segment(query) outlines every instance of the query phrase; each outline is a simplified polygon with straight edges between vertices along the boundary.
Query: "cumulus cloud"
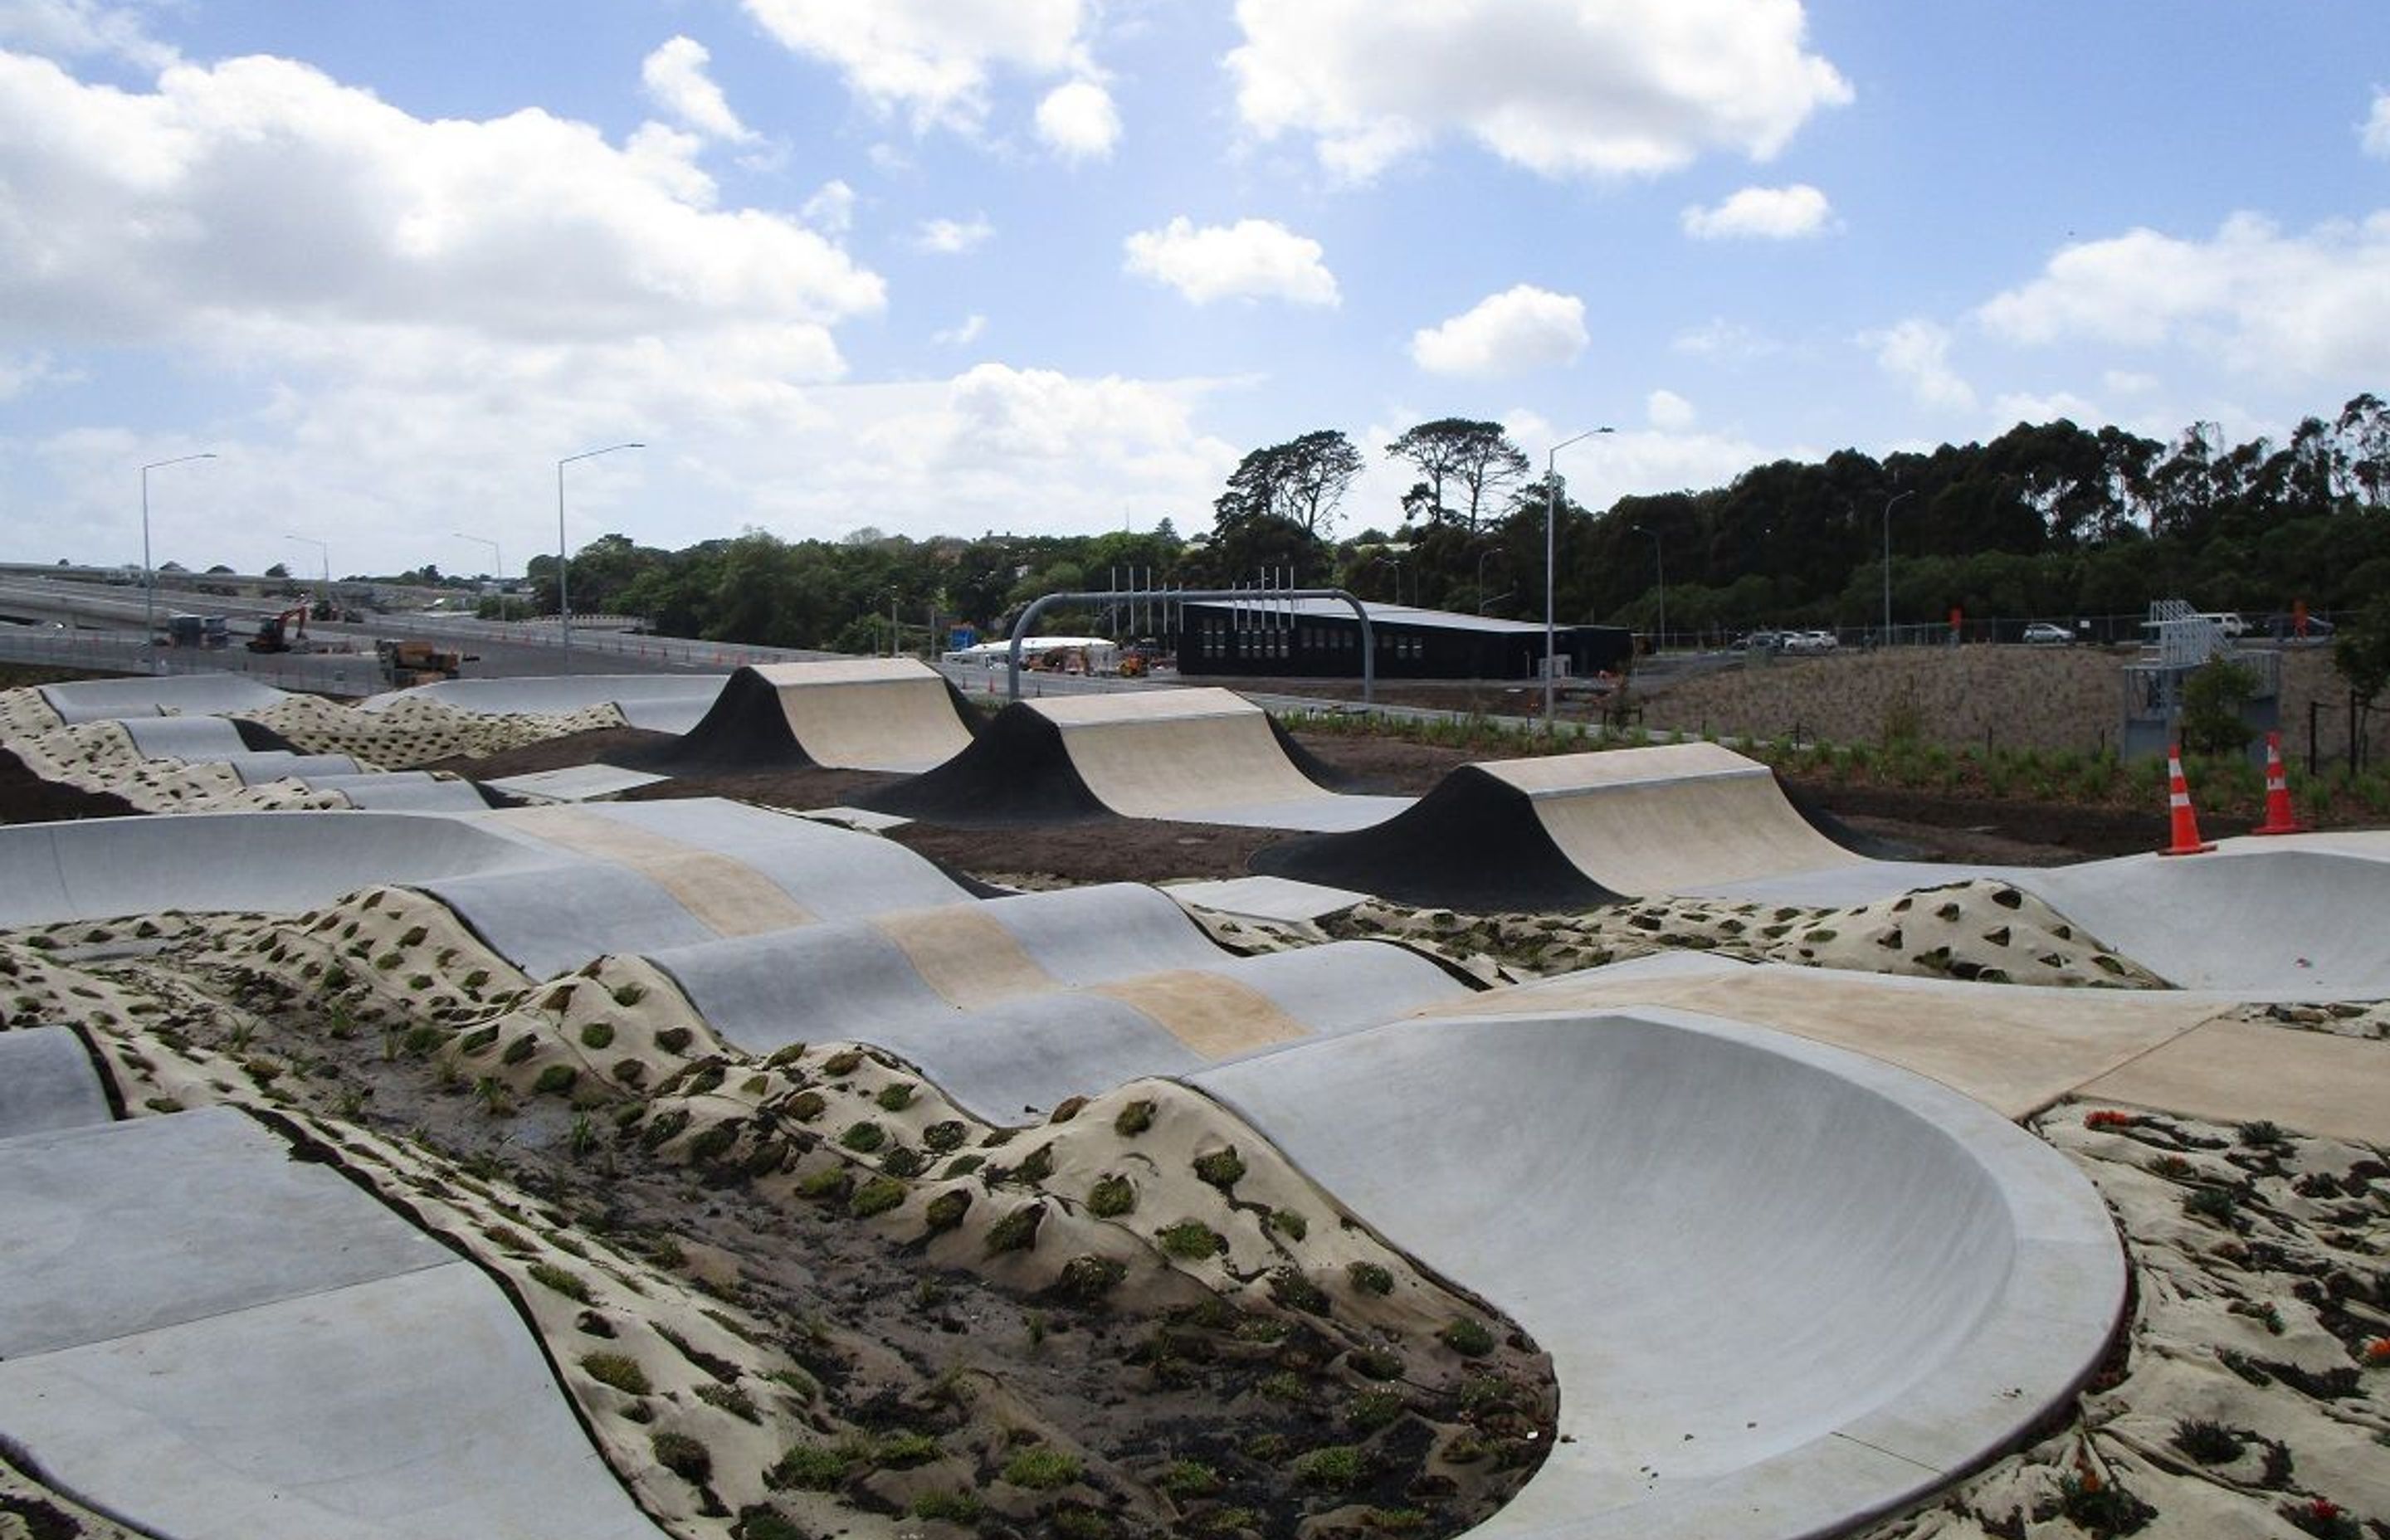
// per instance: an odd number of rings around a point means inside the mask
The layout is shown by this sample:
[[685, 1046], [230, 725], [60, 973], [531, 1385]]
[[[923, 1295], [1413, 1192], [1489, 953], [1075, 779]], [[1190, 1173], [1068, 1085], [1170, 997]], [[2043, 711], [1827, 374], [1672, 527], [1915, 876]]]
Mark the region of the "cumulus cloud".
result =
[[975, 215], [966, 221], [942, 217], [923, 221], [916, 233], [915, 243], [919, 250], [934, 254], [950, 255], [968, 253], [983, 245], [994, 236], [996, 227], [983, 215]]
[[1334, 306], [1342, 300], [1336, 279], [1323, 262], [1323, 249], [1317, 241], [1296, 235], [1273, 220], [1244, 219], [1232, 225], [1198, 227], [1181, 215], [1161, 229], [1134, 233], [1126, 238], [1124, 270], [1172, 287], [1191, 302], [1201, 305], [1224, 299], [1278, 299], [1303, 304]]
[[1121, 136], [1122, 125], [1113, 99], [1101, 84], [1081, 79], [1060, 86], [1045, 96], [1036, 110], [1035, 122], [1040, 138], [1060, 154], [1073, 160], [1107, 159]]
[[1699, 239], [1741, 238], [1792, 239], [1822, 235], [1831, 227], [1832, 214], [1828, 199], [1818, 187], [1798, 184], [1780, 188], [1748, 187], [1737, 192], [1715, 208], [1688, 207], [1680, 218], [1686, 234]]
[[2390, 160], [2390, 91], [2377, 93], [2372, 102], [2370, 117], [2360, 130], [2360, 142], [2365, 152], [2378, 158]]
[[702, 135], [733, 143], [752, 143], [757, 136], [740, 122], [716, 83], [705, 72], [712, 55], [703, 45], [686, 36], [675, 36], [648, 56], [641, 65], [642, 83], [650, 100], [687, 127]]
[[833, 179], [818, 189], [801, 206], [799, 218], [805, 224], [829, 236], [842, 236], [852, 228], [856, 195], [853, 187], [841, 179]]
[[1339, 173], [1364, 179], [1451, 135], [1468, 137], [1504, 160], [1547, 175], [1649, 173], [1675, 169], [1712, 151], [1770, 159], [1817, 110], [1850, 101], [1851, 88], [1831, 63], [1808, 50], [1801, 0], [1623, 0], [1594, 6], [1576, 0], [1508, 0], [1497, 6], [1461, 0], [1239, 0], [1237, 17], [1244, 40], [1227, 56], [1242, 122], [1257, 135], [1309, 135], [1323, 163]]
[[1976, 403], [1975, 391], [1952, 367], [1947, 359], [1952, 336], [1946, 327], [1921, 318], [1909, 318], [1883, 332], [1863, 338], [1861, 342], [1873, 348], [1877, 364], [1882, 371], [1904, 382], [1920, 404], [1948, 411], [1972, 410]]
[[162, 69], [175, 61], [176, 51], [148, 36], [138, 10], [104, 0], [0, 0], [0, 46], [13, 46], [59, 58], [93, 57], [115, 58], [148, 70]]
[[1484, 300], [1468, 312], [1414, 334], [1409, 352], [1416, 365], [1429, 373], [1479, 377], [1519, 373], [1572, 364], [1588, 343], [1582, 300], [1523, 284]]
[[1675, 336], [1669, 344], [1674, 351], [1692, 356], [1729, 362], [1742, 362], [1763, 357], [1781, 351], [1782, 344], [1750, 327], [1715, 316], [1701, 326]]
[[2390, 356], [2390, 210], [2292, 235], [2255, 214], [2235, 214], [2209, 240], [2185, 239], [2144, 228], [2066, 248], [2051, 258], [2039, 276], [1986, 302], [1977, 315], [1989, 331], [2013, 342], [2041, 345], [2088, 340], [2141, 348], [2181, 345], [2214, 357], [2236, 369], [2278, 379], [2339, 382], [2377, 377], [2382, 357]]
[[977, 340], [984, 333], [987, 323], [983, 314], [974, 313], [952, 328], [942, 329], [932, 334], [932, 340], [938, 345], [956, 347], [967, 346]]
[[423, 122], [297, 63], [262, 57], [167, 71], [148, 95], [86, 86], [49, 61], [0, 54], [0, 186], [11, 190], [0, 234], [0, 312], [26, 329], [84, 342], [201, 332], [269, 349], [312, 333], [402, 325], [530, 343], [756, 328], [787, 339], [802, 334], [816, 376], [838, 370], [831, 324], [881, 308], [882, 283], [810, 229], [760, 212], [713, 212], [713, 185], [687, 160], [687, 138], [660, 129], [618, 150], [589, 127], [530, 109], [488, 122]]
[[1083, 72], [1086, 65], [1086, 35], [1095, 19], [1095, 0], [984, 0], [975, 5], [927, 0], [744, 0], [745, 8], [781, 45], [837, 68], [851, 90], [881, 109], [906, 111], [918, 128], [944, 127], [974, 132], [985, 119], [991, 76], [1001, 69], [1046, 78]]
[[1691, 404], [1682, 396], [1664, 389], [1655, 389], [1647, 397], [1647, 417], [1654, 429], [1666, 433], [1682, 432], [1694, 425], [1697, 415]]

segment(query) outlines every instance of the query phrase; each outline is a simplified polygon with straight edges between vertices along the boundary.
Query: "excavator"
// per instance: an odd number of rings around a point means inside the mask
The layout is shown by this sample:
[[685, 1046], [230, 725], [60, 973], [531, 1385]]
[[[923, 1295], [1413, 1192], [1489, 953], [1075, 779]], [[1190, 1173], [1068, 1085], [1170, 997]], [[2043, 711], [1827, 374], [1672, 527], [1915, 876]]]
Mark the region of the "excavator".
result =
[[306, 626], [309, 611], [304, 604], [259, 620], [255, 634], [246, 644], [247, 650], [257, 653], [282, 653], [303, 649], [307, 641]]

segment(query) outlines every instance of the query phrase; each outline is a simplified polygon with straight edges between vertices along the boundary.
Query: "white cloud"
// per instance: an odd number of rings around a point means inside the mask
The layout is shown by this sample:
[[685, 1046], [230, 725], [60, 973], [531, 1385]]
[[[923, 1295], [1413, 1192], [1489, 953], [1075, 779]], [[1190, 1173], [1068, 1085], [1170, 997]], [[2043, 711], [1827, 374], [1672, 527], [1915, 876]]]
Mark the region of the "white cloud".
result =
[[799, 216], [803, 223], [829, 236], [843, 236], [851, 230], [857, 198], [854, 188], [842, 180], [833, 179], [816, 191], [801, 207]]
[[2377, 158], [2390, 160], [2390, 90], [2377, 93], [2371, 104], [2370, 117], [2360, 130], [2360, 142], [2365, 153]]
[[973, 313], [954, 327], [940, 330], [932, 334], [932, 341], [941, 346], [962, 347], [976, 341], [985, 331], [987, 323], [984, 314]]
[[1994, 404], [1993, 417], [2001, 424], [2010, 425], [2021, 422], [2044, 423], [2064, 418], [2084, 425], [2097, 426], [2114, 419], [2092, 401], [2068, 391], [2062, 391], [2049, 393], [2015, 392], [2001, 394]]
[[530, 109], [488, 122], [423, 122], [299, 64], [261, 57], [166, 71], [151, 95], [86, 86], [46, 61], [0, 54], [0, 184], [13, 190], [9, 220], [0, 224], [0, 314], [22, 318], [19, 331], [79, 341], [199, 336], [237, 351], [337, 351], [342, 333], [403, 326], [484, 343], [618, 342], [644, 335], [692, 340], [733, 332], [803, 339], [816, 375], [838, 370], [829, 325], [881, 308], [882, 283], [809, 229], [758, 211], [712, 212], [713, 185], [686, 159], [693, 145], [655, 124], [618, 150], [589, 127]]
[[1688, 207], [1680, 217], [1686, 235], [1702, 239], [1734, 238], [1793, 239], [1821, 235], [1832, 226], [1832, 212], [1825, 194], [1812, 186], [1798, 184], [1780, 188], [1748, 187], [1739, 190], [1715, 208]]
[[1342, 298], [1335, 277], [1323, 262], [1323, 249], [1317, 241], [1296, 235], [1272, 220], [1244, 219], [1233, 225], [1196, 227], [1187, 217], [1177, 216], [1161, 229], [1135, 233], [1126, 237], [1124, 270], [1174, 288], [1190, 302], [1201, 305], [1223, 299], [1278, 299], [1303, 304], [1336, 306]]
[[1086, 33], [1095, 22], [1095, 0], [743, 0], [747, 11], [783, 46], [837, 67], [852, 90], [881, 109], [907, 111], [917, 128], [945, 127], [975, 132], [985, 119], [990, 75], [1000, 69], [1045, 78], [1080, 72], [1086, 67]]
[[675, 36], [648, 56], [641, 65], [642, 83], [650, 100], [687, 127], [705, 136], [739, 144], [753, 142], [757, 136], [740, 122], [716, 83], [705, 72], [712, 55], [703, 45], [686, 36]]
[[1975, 391], [1949, 366], [1947, 355], [1952, 337], [1946, 327], [1923, 319], [1911, 317], [1885, 331], [1862, 338], [1861, 344], [1872, 347], [1879, 368], [1905, 383], [1915, 400], [1925, 406], [1950, 411], [1972, 410], [1976, 404]]
[[2090, 341], [2149, 349], [2177, 344], [2207, 355], [2237, 371], [2275, 379], [2353, 386], [2378, 378], [2381, 359], [2390, 355], [2390, 210], [2356, 221], [2339, 221], [2294, 236], [2255, 214], [2235, 214], [2208, 240], [2185, 239], [2144, 229], [2066, 248], [2050, 259], [2040, 276], [1983, 305], [1977, 316], [1992, 333], [2015, 342], [2039, 345]]
[[1692, 427], [1697, 417], [1696, 410], [1688, 400], [1673, 391], [1664, 389], [1654, 389], [1647, 398], [1647, 418], [1654, 429], [1665, 433], [1679, 433]]
[[1672, 350], [1689, 355], [1731, 362], [1745, 362], [1782, 351], [1780, 342], [1747, 326], [1716, 316], [1700, 327], [1675, 336], [1670, 344]]
[[1066, 158], [1074, 160], [1109, 159], [1120, 137], [1123, 128], [1115, 104], [1104, 86], [1088, 80], [1077, 80], [1056, 88], [1043, 98], [1036, 110], [1035, 122], [1040, 138]]
[[994, 236], [996, 227], [983, 215], [975, 215], [967, 221], [941, 217], [924, 221], [918, 229], [914, 242], [919, 250], [935, 254], [948, 255], [968, 253], [983, 245]]
[[1817, 110], [1850, 101], [1851, 89], [1829, 61], [1808, 51], [1801, 0], [1508, 0], [1497, 5], [1445, 0], [1238, 0], [1243, 42], [1227, 57], [1243, 123], [1265, 139], [1291, 132], [1313, 135], [1321, 162], [1342, 174], [1366, 179], [1449, 134], [1468, 136], [1501, 158], [1547, 175], [1649, 173], [1675, 169], [1712, 151], [1770, 159]]
[[0, 46], [13, 46], [56, 58], [109, 57], [149, 70], [162, 70], [175, 61], [176, 50], [148, 36], [141, 15], [134, 8], [102, 0], [0, 0]]
[[1484, 300], [1466, 313], [1414, 334], [1410, 349], [1415, 365], [1429, 373], [1479, 377], [1518, 373], [1571, 364], [1588, 343], [1582, 300], [1523, 284]]

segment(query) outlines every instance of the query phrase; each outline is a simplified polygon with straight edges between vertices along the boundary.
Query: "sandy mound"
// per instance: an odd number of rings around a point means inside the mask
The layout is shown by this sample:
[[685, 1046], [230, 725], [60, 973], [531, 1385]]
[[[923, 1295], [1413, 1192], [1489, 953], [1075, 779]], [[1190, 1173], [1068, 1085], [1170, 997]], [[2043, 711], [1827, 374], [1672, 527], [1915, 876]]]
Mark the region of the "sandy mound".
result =
[[1510, 982], [1592, 968], [1670, 949], [1710, 951], [1741, 958], [1877, 973], [2047, 986], [2164, 988], [2156, 975], [2101, 945], [2031, 894], [2004, 882], [1978, 879], [1853, 907], [1816, 908], [1690, 898], [1625, 904], [1570, 916], [1504, 915], [1478, 917], [1367, 902], [1312, 929], [1211, 919], [1212, 933], [1226, 944], [1246, 948], [1306, 943], [1319, 936], [1394, 940], [1425, 950], [1488, 983]]
[[411, 769], [452, 757], [491, 754], [583, 731], [627, 725], [620, 708], [610, 702], [562, 714], [485, 714], [463, 711], [429, 698], [404, 698], [378, 713], [353, 710], [313, 697], [298, 696], [255, 714], [253, 719], [281, 734], [303, 753], [345, 753], [378, 769]]

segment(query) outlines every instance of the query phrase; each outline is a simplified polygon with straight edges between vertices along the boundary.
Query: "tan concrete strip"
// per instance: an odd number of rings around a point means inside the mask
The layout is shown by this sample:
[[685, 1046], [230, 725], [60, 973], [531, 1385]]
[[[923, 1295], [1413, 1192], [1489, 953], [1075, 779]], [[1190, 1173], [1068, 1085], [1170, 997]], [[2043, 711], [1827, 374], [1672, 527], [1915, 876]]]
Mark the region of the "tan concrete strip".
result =
[[1598, 1008], [1639, 1005], [1670, 1006], [1769, 1028], [1868, 1055], [1930, 1077], [2012, 1118], [2023, 1118], [2231, 1008], [2223, 1003], [2169, 993], [2049, 989], [1870, 978], [1829, 970], [1767, 965], [1705, 976], [1602, 981], [1599, 973], [1488, 993], [1458, 1005], [1435, 1007], [1437, 1015], [1486, 1014], [1565, 1007]]
[[1592, 789], [1725, 776], [1772, 776], [1766, 764], [1713, 743], [1688, 743], [1479, 763], [1477, 768], [1533, 796], [1565, 794]]
[[1311, 1034], [1258, 990], [1220, 975], [1197, 969], [1180, 969], [1094, 986], [1088, 992], [1125, 1004], [1151, 1018], [1190, 1050], [1215, 1060], [1275, 1044], [1298, 1041]]
[[969, 746], [972, 738], [955, 709], [944, 678], [911, 660], [899, 660], [917, 673], [891, 677], [776, 677], [819, 665], [783, 665], [765, 673], [777, 687], [778, 703], [793, 738], [815, 763], [832, 768], [922, 770], [942, 763]]
[[1027, 954], [1011, 931], [973, 907], [957, 905], [930, 910], [882, 914], [868, 923], [900, 949], [927, 984], [957, 1008], [969, 1010], [1061, 990], [1065, 986]]
[[2233, 1020], [2217, 1020], [2167, 1043], [2081, 1087], [2085, 1098], [2119, 1102], [2229, 1123], [2269, 1121], [2294, 1131], [2390, 1146], [2390, 1044]]
[[568, 807], [519, 809], [492, 815], [505, 826], [581, 854], [620, 864], [654, 881], [706, 926], [724, 936], [746, 935], [814, 923], [817, 918], [762, 874], [730, 857], [697, 849], [623, 823]]
[[1531, 803], [1536, 815], [1565, 858], [1613, 892], [1637, 895], [1661, 894], [1801, 871], [1863, 864], [1863, 858], [1824, 838], [1790, 805], [1771, 776], [1714, 775], [1591, 788], [1580, 794], [1537, 793]]
[[1129, 816], [1167, 818], [1201, 809], [1333, 799], [1335, 795], [1301, 775], [1280, 748], [1261, 711], [1191, 718], [1133, 719], [1101, 725], [1064, 725], [1063, 739], [1073, 767], [1099, 799], [1114, 811]]

